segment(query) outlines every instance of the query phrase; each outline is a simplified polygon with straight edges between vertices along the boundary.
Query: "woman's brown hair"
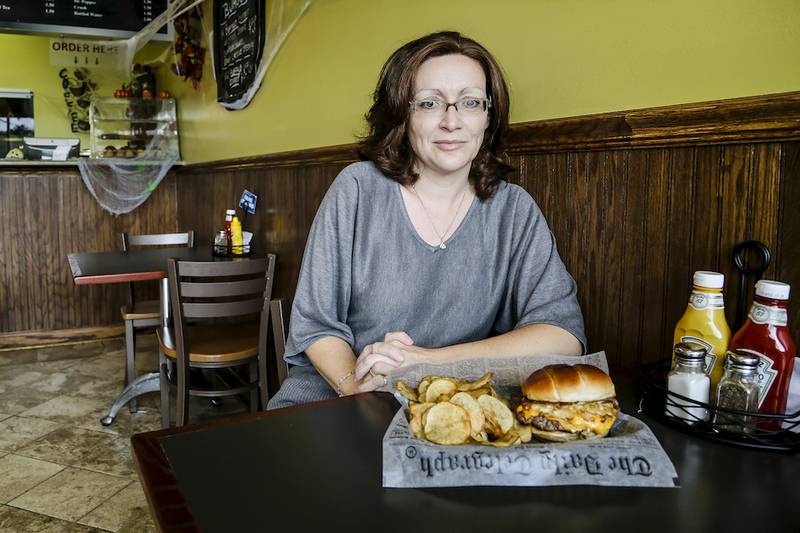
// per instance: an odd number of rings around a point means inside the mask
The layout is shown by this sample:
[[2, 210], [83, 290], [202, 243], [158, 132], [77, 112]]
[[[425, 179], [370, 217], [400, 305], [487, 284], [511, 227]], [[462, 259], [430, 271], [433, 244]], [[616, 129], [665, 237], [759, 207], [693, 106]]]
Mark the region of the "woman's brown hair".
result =
[[413, 100], [415, 75], [421, 65], [430, 58], [453, 54], [460, 54], [477, 61], [483, 69], [486, 78], [488, 95], [491, 99], [490, 122], [484, 134], [483, 143], [471, 166], [469, 179], [479, 199], [486, 200], [494, 194], [499, 184], [513, 168], [502, 159], [501, 152], [508, 128], [509, 100], [508, 90], [500, 66], [486, 49], [475, 41], [455, 32], [446, 31], [431, 34], [410, 42], [395, 51], [383, 66], [377, 87], [373, 95], [373, 104], [366, 116], [369, 130], [359, 146], [358, 153], [362, 159], [371, 161], [387, 176], [404, 185], [414, 184], [419, 176], [414, 170], [416, 158], [408, 140], [407, 125], [411, 111], [409, 102]]

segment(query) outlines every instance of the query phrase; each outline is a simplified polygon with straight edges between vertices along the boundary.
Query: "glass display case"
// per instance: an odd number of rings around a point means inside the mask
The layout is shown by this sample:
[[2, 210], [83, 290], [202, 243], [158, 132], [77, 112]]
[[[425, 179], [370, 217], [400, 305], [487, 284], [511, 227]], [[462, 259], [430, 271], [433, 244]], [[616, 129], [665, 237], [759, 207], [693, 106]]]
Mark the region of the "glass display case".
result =
[[91, 129], [90, 134], [90, 149], [92, 158], [146, 158], [150, 160], [162, 160], [172, 158], [180, 159], [176, 104], [175, 100], [170, 98], [101, 98], [92, 101], [89, 117]]

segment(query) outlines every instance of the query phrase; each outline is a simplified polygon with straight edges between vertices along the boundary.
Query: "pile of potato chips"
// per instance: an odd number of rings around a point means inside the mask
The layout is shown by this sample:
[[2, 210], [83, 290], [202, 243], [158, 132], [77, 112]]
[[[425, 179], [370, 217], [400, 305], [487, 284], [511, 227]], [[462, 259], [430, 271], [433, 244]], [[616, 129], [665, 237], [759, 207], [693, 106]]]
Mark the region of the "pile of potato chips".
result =
[[401, 380], [394, 383], [397, 390], [409, 400], [409, 427], [415, 437], [439, 444], [451, 445], [466, 444], [484, 444], [501, 447], [530, 442], [531, 438], [530, 426], [520, 424], [505, 401], [500, 398], [490, 383], [493, 374], [489, 372], [473, 383], [453, 378], [430, 375], [422, 378], [415, 390]]

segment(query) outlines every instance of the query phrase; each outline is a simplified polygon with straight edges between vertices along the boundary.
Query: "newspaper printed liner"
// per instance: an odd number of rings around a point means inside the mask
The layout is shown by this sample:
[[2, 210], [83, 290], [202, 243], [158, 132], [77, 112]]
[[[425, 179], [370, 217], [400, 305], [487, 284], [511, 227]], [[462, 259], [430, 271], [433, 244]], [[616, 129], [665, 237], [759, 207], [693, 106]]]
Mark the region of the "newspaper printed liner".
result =
[[[586, 485], [656, 487], [676, 487], [677, 473], [669, 458], [650, 429], [641, 420], [621, 414], [606, 438], [566, 443], [520, 443], [504, 448], [489, 447], [484, 444], [439, 445], [417, 438], [407, 419], [409, 400], [396, 390], [395, 395], [402, 405], [393, 419], [383, 438], [383, 487], [515, 486]], [[391, 384], [403, 379], [410, 387], [416, 387], [424, 376], [453, 376], [465, 380], [476, 380], [488, 371], [494, 372], [493, 384], [500, 390], [516, 387], [534, 370], [550, 364], [591, 364], [608, 372], [605, 354], [600, 352], [577, 358], [559, 356], [465, 359], [436, 365], [427, 363], [400, 369], [389, 376]], [[421, 403], [412, 407], [424, 412], [431, 409], [434, 404]]]

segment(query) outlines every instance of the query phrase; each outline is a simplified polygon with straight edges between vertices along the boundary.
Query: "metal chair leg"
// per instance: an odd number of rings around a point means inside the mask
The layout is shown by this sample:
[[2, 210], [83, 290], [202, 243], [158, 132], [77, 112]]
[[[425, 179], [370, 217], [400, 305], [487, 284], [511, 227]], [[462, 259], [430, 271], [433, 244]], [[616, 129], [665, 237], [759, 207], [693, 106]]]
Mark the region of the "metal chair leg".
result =
[[260, 409], [265, 411], [268, 401], [268, 385], [266, 361], [267, 357], [267, 353], [259, 353], [258, 360], [258, 389], [260, 401]]
[[[254, 360], [248, 364], [249, 375], [248, 383], [259, 383], [259, 374], [258, 361]], [[250, 412], [254, 413], [258, 411], [259, 401], [259, 388], [257, 387], [250, 390]]]
[[176, 422], [176, 426], [179, 427], [183, 426], [186, 422], [188, 418], [189, 390], [189, 383], [188, 368], [186, 372], [181, 372], [179, 366], [177, 374], [177, 386], [176, 393], [177, 397]]
[[168, 374], [167, 375], [169, 364], [163, 351], [159, 347], [159, 362], [160, 384], [161, 421], [162, 428], [166, 428], [170, 427], [170, 406]]
[[[125, 320], [126, 361], [125, 384], [127, 387], [135, 378], [135, 354], [136, 348], [134, 324], [133, 320]], [[137, 403], [135, 397], [128, 402], [130, 412], [133, 413], [137, 412]]]

